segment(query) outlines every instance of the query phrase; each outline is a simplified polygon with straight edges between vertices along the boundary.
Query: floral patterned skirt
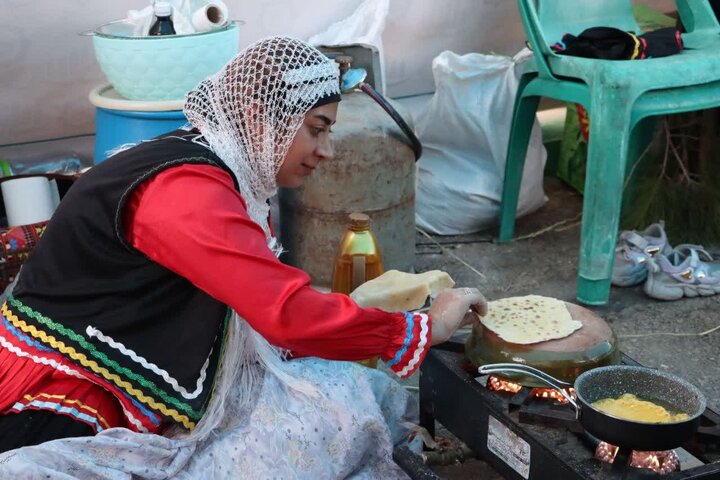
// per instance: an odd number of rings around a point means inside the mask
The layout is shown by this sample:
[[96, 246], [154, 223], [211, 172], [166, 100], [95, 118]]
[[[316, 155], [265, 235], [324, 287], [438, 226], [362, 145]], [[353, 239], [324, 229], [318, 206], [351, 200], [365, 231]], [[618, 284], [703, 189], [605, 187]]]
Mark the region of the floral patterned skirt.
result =
[[257, 401], [252, 408], [229, 407], [222, 426], [213, 438], [200, 443], [135, 432], [121, 428], [108, 429], [95, 436], [64, 439], [10, 451], [0, 455], [0, 478], [125, 479], [137, 478], [158, 479], [262, 479], [266, 478], [331, 479], [341, 478], [372, 479], [408, 478], [392, 460], [392, 448], [406, 438], [408, 424], [417, 423], [417, 403], [402, 386], [383, 372], [366, 368], [351, 362], [334, 362], [312, 358], [289, 361], [287, 373], [311, 382], [321, 395], [314, 401], [288, 388], [272, 375], [266, 373], [262, 386], [258, 387]]

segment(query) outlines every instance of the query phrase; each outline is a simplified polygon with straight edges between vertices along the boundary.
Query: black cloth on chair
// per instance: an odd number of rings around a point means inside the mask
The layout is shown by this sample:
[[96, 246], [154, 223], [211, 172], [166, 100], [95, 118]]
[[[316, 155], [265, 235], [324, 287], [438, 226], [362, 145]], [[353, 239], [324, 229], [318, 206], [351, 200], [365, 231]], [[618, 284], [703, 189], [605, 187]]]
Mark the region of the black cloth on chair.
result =
[[554, 52], [564, 55], [612, 60], [644, 59], [648, 58], [668, 56], [679, 52], [683, 47], [680, 31], [674, 27], [660, 29], [640, 35], [635, 34], [611, 27], [593, 27], [585, 30], [577, 36], [570, 34], [563, 35], [562, 40], [551, 46]]

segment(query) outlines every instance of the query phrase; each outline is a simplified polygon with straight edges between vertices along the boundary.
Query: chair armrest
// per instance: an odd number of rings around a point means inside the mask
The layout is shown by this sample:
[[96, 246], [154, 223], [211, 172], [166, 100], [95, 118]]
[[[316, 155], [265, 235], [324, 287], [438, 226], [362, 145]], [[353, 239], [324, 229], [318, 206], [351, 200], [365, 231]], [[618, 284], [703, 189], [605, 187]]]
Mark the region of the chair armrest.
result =
[[678, 13], [685, 29], [688, 32], [711, 31], [711, 32], [720, 33], [720, 25], [708, 0], [676, 0], [676, 5]]

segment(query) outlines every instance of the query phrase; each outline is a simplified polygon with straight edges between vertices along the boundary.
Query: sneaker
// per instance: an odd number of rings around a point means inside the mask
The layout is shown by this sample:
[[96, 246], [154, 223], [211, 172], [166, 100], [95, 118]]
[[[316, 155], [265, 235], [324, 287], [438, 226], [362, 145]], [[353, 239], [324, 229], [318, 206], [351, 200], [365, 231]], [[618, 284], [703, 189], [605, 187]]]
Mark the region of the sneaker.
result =
[[635, 231], [624, 231], [620, 233], [616, 250], [612, 278], [612, 285], [624, 287], [637, 285], [645, 281], [648, 275], [648, 260], [659, 254], [668, 255], [673, 251], [665, 234], [663, 221], [651, 225], [641, 232]]
[[660, 254], [647, 261], [649, 273], [644, 288], [645, 293], [652, 298], [663, 300], [678, 300], [684, 296], [689, 297], [708, 296], [720, 293], [720, 263], [712, 263], [712, 256], [700, 246], [692, 245], [679, 245], [667, 256]]

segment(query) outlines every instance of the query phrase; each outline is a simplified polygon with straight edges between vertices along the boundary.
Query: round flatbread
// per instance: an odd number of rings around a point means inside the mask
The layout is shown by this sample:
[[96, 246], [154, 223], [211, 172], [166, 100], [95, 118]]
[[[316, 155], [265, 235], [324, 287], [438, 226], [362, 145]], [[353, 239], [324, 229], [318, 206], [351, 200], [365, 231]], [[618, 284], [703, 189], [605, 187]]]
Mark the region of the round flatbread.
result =
[[383, 274], [362, 284], [349, 295], [354, 299], [358, 305], [365, 307], [375, 307], [390, 312], [396, 312], [413, 310], [421, 308], [425, 303], [428, 296], [434, 297], [441, 289], [454, 287], [454, 281], [447, 273], [439, 270], [434, 270], [418, 274], [414, 274], [393, 270], [389, 270]]
[[582, 323], [573, 319], [564, 302], [553, 298], [534, 295], [519, 297], [510, 297], [489, 302], [487, 315], [481, 318], [482, 324], [507, 342], [518, 344], [531, 344], [566, 337], [582, 327]]

